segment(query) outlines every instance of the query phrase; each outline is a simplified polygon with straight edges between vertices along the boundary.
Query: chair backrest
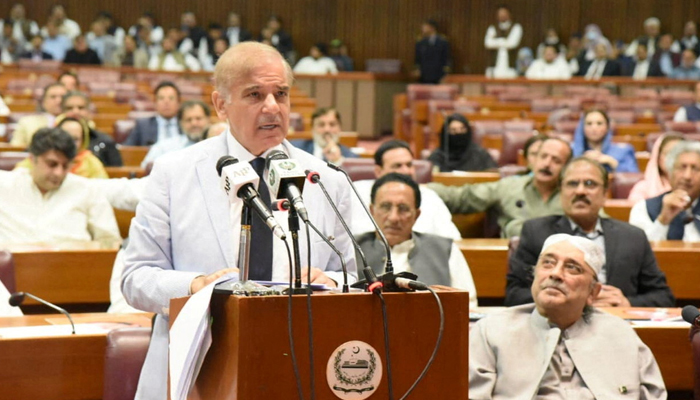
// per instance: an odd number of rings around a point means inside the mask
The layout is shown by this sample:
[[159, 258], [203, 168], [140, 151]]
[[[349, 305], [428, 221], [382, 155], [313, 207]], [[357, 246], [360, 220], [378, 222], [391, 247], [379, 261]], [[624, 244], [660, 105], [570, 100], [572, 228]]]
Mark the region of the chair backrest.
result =
[[511, 164], [516, 164], [518, 160], [518, 151], [523, 149], [526, 141], [533, 136], [531, 131], [517, 132], [506, 131], [503, 135], [503, 141], [499, 163], [500, 166]]
[[0, 250], [0, 280], [10, 293], [16, 292], [15, 278], [14, 265], [14, 261], [12, 255], [13, 254], [6, 250]]
[[[376, 179], [374, 159], [364, 158], [346, 158], [343, 163], [342, 167], [348, 174], [353, 181], [364, 180], [370, 179], [371, 180]], [[416, 181], [421, 184], [431, 182], [432, 180], [432, 162], [425, 160], [414, 159], [413, 161], [416, 177]]]
[[694, 133], [698, 132], [697, 123], [692, 121], [684, 122], [679, 122], [669, 121], [664, 124], [665, 131], [675, 131], [683, 133]]
[[4, 151], [0, 153], [0, 170], [9, 171], [13, 170], [16, 164], [28, 157], [29, 157], [29, 152], [24, 152]]
[[150, 341], [151, 328], [125, 328], [111, 331], [107, 336], [107, 345], [105, 354], [103, 400], [129, 400], [134, 399], [141, 371], [146, 355]]
[[611, 190], [612, 198], [617, 199], [627, 199], [631, 191], [635, 184], [644, 178], [644, 172], [627, 172], [625, 173], [614, 173], [611, 186]]
[[122, 120], [118, 120], [114, 122], [113, 131], [113, 135], [116, 143], [119, 144], [123, 143], [128, 137], [135, 126], [136, 121], [132, 119], [126, 119]]

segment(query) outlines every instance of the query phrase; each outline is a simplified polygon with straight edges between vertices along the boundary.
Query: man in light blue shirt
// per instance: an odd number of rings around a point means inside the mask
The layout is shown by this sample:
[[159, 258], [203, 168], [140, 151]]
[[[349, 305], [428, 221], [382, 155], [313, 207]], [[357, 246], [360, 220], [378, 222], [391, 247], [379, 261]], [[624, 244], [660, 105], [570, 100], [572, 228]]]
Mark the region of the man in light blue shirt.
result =
[[681, 65], [675, 68], [670, 76], [671, 78], [681, 80], [700, 80], [700, 69], [695, 64], [697, 56], [693, 49], [685, 49], [682, 54], [682, 58]]
[[52, 56], [54, 60], [63, 60], [67, 51], [73, 47], [72, 41], [67, 36], [60, 34], [54, 22], [50, 21], [46, 24], [47, 31], [47, 35], [42, 46], [42, 50]]
[[207, 135], [210, 124], [210, 118], [211, 112], [209, 107], [204, 103], [200, 101], [186, 101], [180, 107], [177, 115], [179, 124], [184, 134], [157, 141], [151, 148], [141, 165], [145, 169], [149, 163], [153, 163], [157, 158], [164, 154], [182, 149], [207, 138]]

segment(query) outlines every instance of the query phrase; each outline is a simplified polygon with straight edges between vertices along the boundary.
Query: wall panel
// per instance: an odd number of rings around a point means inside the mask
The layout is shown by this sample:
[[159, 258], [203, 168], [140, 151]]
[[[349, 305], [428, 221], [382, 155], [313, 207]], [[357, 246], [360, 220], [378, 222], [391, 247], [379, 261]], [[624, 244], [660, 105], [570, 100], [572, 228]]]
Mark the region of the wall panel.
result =
[[[291, 33], [300, 56], [304, 56], [314, 42], [341, 38], [348, 42], [351, 54], [355, 59], [357, 68], [364, 69], [364, 60], [370, 58], [400, 58], [407, 72], [413, 64], [414, 44], [422, 19], [434, 18], [452, 43], [455, 72], [483, 72], [486, 53], [483, 47], [483, 37], [488, 26], [494, 19], [496, 4], [506, 4], [511, 7], [516, 21], [522, 23], [525, 33], [523, 45], [536, 46], [540, 42], [547, 27], [555, 27], [566, 40], [570, 33], [582, 30], [585, 25], [594, 22], [600, 25], [608, 38], [628, 41], [641, 34], [643, 20], [652, 15], [661, 19], [663, 29], [679, 36], [686, 20], [700, 14], [700, 0], [405, 0], [278, 0], [256, 1], [231, 0], [223, 2], [207, 1], [193, 2], [182, 0], [102, 0], [98, 1], [64, 0], [70, 16], [86, 28], [96, 13], [102, 9], [110, 11], [122, 26], [130, 26], [144, 10], [153, 12], [162, 26], [167, 28], [179, 25], [179, 14], [187, 9], [195, 12], [202, 26], [214, 21], [225, 24], [228, 11], [235, 10], [241, 14], [246, 27], [257, 35], [266, 17], [275, 12], [283, 18], [287, 30]], [[55, 0], [26, 0], [28, 15], [44, 24], [48, 8]], [[0, 1], [0, 15], [6, 16], [13, 1]]]

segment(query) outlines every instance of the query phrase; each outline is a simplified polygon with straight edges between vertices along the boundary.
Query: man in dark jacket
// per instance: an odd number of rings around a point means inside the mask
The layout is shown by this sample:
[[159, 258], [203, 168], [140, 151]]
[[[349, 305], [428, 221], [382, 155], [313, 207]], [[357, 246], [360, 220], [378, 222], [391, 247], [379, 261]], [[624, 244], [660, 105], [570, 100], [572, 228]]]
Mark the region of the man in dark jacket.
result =
[[421, 83], [426, 83], [437, 84], [445, 74], [450, 72], [451, 59], [449, 43], [444, 36], [438, 33], [436, 21], [430, 20], [426, 20], [422, 25], [422, 38], [416, 43], [415, 50], [415, 69], [414, 74], [418, 76]]
[[64, 96], [61, 104], [62, 112], [69, 116], [86, 120], [90, 126], [90, 139], [89, 148], [96, 157], [106, 166], [122, 166], [123, 164], [120, 152], [117, 148], [114, 140], [108, 135], [100, 132], [96, 130], [91, 120], [92, 116], [90, 109], [90, 99], [85, 93], [78, 91], [71, 91]]

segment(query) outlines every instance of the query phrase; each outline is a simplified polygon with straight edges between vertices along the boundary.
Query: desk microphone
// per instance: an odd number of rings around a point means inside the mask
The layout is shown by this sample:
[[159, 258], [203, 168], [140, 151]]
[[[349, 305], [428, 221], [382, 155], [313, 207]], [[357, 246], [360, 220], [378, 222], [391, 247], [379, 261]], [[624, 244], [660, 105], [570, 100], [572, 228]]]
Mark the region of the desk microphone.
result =
[[683, 319], [695, 327], [700, 328], [700, 312], [697, 307], [690, 305], [686, 305], [682, 310], [681, 314]]
[[26, 296], [27, 296], [49, 307], [54, 309], [67, 316], [70, 322], [72, 329], [72, 334], [75, 335], [75, 326], [71, 316], [66, 310], [58, 306], [26, 292], [16, 292], [10, 295], [9, 303], [11, 306], [16, 307], [22, 304]]
[[284, 153], [278, 150], [273, 150], [266, 156], [266, 167], [268, 171], [267, 180], [269, 184], [271, 198], [276, 199], [282, 198], [288, 200], [296, 210], [303, 221], [308, 223], [308, 212], [302, 198], [302, 192], [306, 176], [298, 161], [291, 159]]

